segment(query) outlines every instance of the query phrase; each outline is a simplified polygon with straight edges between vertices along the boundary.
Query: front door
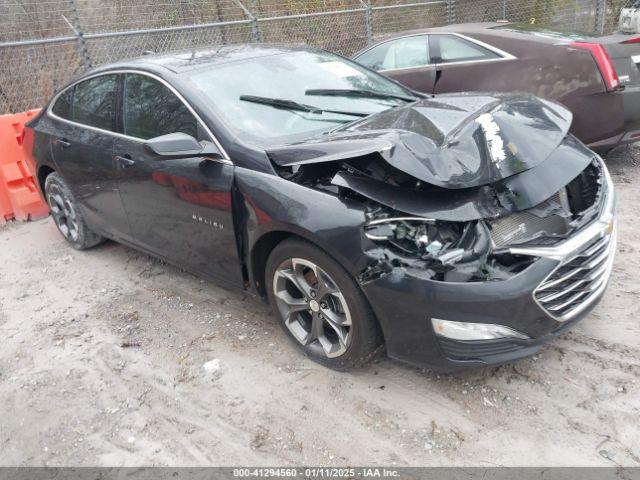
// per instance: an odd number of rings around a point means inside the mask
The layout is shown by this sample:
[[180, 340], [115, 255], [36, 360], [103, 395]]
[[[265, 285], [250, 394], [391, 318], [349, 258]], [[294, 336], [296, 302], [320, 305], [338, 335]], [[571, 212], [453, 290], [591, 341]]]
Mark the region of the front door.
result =
[[242, 276], [233, 223], [231, 191], [233, 182], [234, 168], [229, 162], [212, 160], [196, 156], [182, 159], [161, 159], [144, 146], [144, 141], [162, 135], [179, 132], [186, 133], [200, 140], [211, 140], [201, 124], [183, 102], [165, 84], [148, 75], [129, 73], [124, 77], [122, 110], [123, 130], [126, 137], [116, 138], [114, 148], [114, 161], [119, 173], [121, 193], [134, 241], [147, 250], [181, 266], [242, 286]]

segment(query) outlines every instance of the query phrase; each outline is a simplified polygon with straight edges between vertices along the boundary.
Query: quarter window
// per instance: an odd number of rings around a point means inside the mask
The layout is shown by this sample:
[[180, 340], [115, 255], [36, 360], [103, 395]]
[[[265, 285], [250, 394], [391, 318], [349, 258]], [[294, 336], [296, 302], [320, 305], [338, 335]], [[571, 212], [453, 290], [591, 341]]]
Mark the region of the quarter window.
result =
[[405, 68], [414, 68], [428, 65], [430, 62], [428, 51], [428, 37], [425, 35], [416, 35], [389, 41], [376, 46], [365, 52], [356, 59], [358, 62], [375, 70], [391, 70]]
[[446, 63], [468, 61], [487, 60], [501, 58], [498, 54], [492, 51], [474, 43], [459, 37], [450, 35], [432, 35], [433, 45], [433, 49], [432, 53], [434, 57], [438, 57], [436, 63]]
[[145, 75], [127, 74], [125, 78], [124, 101], [124, 131], [126, 135], [142, 139], [148, 139], [171, 133], [182, 132], [199, 139], [197, 121], [186, 106], [173, 92], [160, 82]]
[[[99, 128], [104, 130], [115, 131], [115, 106], [117, 82], [117, 75], [103, 75], [79, 83], [73, 88], [71, 121]], [[61, 103], [60, 109], [64, 109]]]
[[59, 117], [70, 120], [71, 118], [71, 109], [73, 93], [73, 88], [69, 88], [58, 97], [52, 108], [52, 112]]

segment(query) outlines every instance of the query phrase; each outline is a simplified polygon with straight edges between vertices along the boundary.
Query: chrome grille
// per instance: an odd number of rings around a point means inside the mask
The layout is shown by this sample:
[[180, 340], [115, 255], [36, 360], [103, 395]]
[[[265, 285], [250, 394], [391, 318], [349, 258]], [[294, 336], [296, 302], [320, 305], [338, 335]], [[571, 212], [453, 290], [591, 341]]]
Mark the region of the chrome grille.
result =
[[567, 321], [585, 309], [596, 299], [606, 286], [612, 267], [615, 250], [615, 231], [611, 234], [597, 238], [588, 243], [576, 254], [561, 263], [540, 285], [534, 292], [535, 299], [549, 314], [559, 321]]

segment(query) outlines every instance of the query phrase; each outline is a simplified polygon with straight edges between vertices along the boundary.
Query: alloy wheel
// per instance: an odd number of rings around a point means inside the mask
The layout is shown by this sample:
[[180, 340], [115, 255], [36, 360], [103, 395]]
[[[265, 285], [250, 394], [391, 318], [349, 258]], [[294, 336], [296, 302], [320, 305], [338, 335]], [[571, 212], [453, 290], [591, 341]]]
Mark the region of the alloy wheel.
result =
[[303, 345], [324, 354], [327, 358], [335, 358], [345, 353], [352, 340], [352, 321], [346, 300], [335, 282], [325, 271], [310, 261], [299, 258], [291, 258], [282, 262], [276, 270], [274, 275], [273, 288], [278, 309], [286, 326], [293, 336]]
[[57, 185], [51, 185], [47, 194], [47, 199], [54, 221], [65, 238], [74, 241], [78, 240], [78, 220], [73, 202], [61, 193]]

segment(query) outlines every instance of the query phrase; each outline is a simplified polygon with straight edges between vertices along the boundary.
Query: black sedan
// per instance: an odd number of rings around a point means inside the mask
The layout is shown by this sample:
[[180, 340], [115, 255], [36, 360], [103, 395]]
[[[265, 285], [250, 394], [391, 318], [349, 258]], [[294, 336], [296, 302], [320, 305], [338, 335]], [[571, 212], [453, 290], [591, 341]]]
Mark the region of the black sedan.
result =
[[202, 275], [269, 299], [285, 331], [308, 356], [330, 368], [347, 369], [370, 361], [384, 346], [391, 357], [444, 370], [504, 362], [535, 353], [541, 345], [583, 317], [601, 298], [610, 275], [615, 247], [614, 191], [604, 162], [569, 133], [571, 114], [558, 104], [528, 95], [492, 94], [461, 94], [424, 97], [342, 57], [314, 48], [247, 45], [145, 57], [95, 69], [63, 88], [27, 127], [24, 142], [56, 226], [74, 248], [85, 249], [111, 238]]

